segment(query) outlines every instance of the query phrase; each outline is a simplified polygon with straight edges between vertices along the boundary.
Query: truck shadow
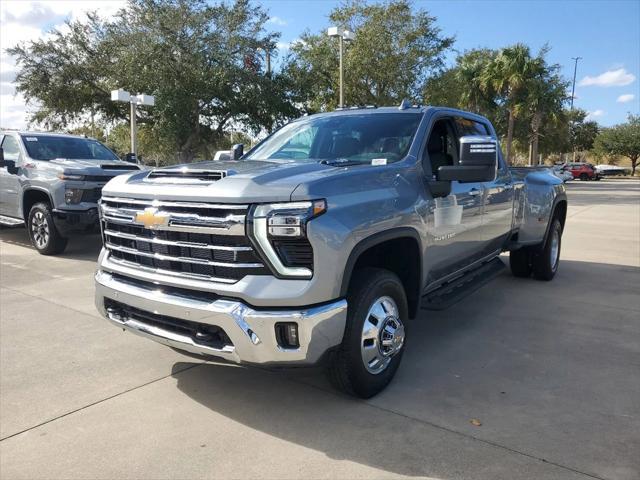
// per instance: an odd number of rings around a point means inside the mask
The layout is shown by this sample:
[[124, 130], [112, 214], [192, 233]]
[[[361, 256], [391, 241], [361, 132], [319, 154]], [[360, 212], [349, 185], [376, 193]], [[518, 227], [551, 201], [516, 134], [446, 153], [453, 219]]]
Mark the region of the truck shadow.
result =
[[[69, 242], [64, 253], [56, 257], [85, 261], [96, 262], [102, 246], [101, 236], [98, 234], [92, 234], [80, 233], [69, 237]], [[6, 243], [27, 248], [33, 251], [33, 254], [38, 255], [35, 249], [32, 245], [27, 230], [23, 227], [2, 227], [0, 230], [0, 239]]]
[[[636, 319], [640, 306], [635, 285], [640, 267], [565, 261], [553, 283], [514, 278], [507, 272], [445, 312], [423, 311], [410, 325], [411, 334], [401, 368], [389, 388], [373, 399], [364, 401], [347, 397], [333, 390], [318, 369], [274, 371], [209, 363], [181, 372], [192, 363], [175, 363], [173, 373], [178, 389], [209, 410], [267, 435], [317, 451], [335, 460], [347, 460], [398, 475], [448, 478], [452, 469], [463, 466], [442, 463], [453, 448], [469, 460], [469, 477], [483, 477], [490, 472], [474, 472], [472, 459], [477, 455], [486, 462], [486, 447], [464, 437], [478, 437], [552, 459], [569, 444], [583, 444], [573, 454], [577, 463], [605, 462], [609, 452], [589, 448], [598, 430], [625, 431], [623, 422], [605, 416], [603, 422], [593, 420], [593, 410], [608, 412], [612, 405], [633, 405], [634, 394], [624, 375], [633, 375], [631, 366], [615, 379], [609, 374], [621, 344], [628, 344], [631, 337], [640, 340]], [[602, 319], [618, 306], [615, 322], [602, 331]], [[602, 279], [599, 298], [593, 299], [593, 278]], [[480, 418], [491, 424], [478, 428], [470, 425], [470, 418]], [[543, 417], [564, 420], [556, 425], [538, 421]], [[544, 451], [535, 451], [540, 437], [545, 439]], [[640, 415], [630, 407], [629, 415]], [[284, 465], [289, 459], [278, 459]]]

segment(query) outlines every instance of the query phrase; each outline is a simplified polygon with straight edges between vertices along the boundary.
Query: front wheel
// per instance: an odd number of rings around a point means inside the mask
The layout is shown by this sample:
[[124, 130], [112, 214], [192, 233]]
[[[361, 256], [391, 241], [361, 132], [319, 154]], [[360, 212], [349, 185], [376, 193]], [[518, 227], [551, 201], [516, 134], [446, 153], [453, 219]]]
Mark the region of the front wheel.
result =
[[348, 305], [348, 314], [343, 341], [337, 351], [333, 353], [328, 370], [329, 379], [335, 387], [349, 394], [364, 398], [370, 398], [384, 389], [392, 379], [400, 363], [405, 346], [406, 330], [406, 322], [408, 318], [408, 308], [406, 296], [403, 286], [398, 276], [389, 271], [375, 268], [366, 268], [356, 272], [352, 280], [347, 297]]
[[56, 227], [53, 218], [50, 206], [46, 203], [40, 203], [33, 205], [29, 213], [27, 226], [32, 244], [40, 254], [47, 255], [53, 255], [62, 253], [65, 249], [67, 245], [67, 239], [61, 236]]

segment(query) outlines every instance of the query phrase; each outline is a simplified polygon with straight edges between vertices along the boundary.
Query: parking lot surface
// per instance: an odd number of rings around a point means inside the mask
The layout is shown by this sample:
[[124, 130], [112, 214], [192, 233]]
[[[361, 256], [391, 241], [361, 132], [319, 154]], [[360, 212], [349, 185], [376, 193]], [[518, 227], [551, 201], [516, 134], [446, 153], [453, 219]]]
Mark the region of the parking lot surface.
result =
[[386, 391], [367, 402], [343, 396], [330, 387], [319, 370], [269, 371], [198, 360], [119, 330], [100, 318], [93, 305], [93, 274], [101, 240], [96, 235], [74, 238], [64, 256], [43, 258], [30, 247], [25, 229], [0, 229], [0, 477], [4, 479], [103, 478], [367, 478], [424, 477], [438, 479], [578, 479], [583, 478], [640, 479], [640, 182], [627, 179], [569, 183], [569, 208], [559, 272], [552, 283], [513, 278], [506, 270], [499, 278], [445, 312], [423, 312], [411, 324], [407, 348], [399, 373]]

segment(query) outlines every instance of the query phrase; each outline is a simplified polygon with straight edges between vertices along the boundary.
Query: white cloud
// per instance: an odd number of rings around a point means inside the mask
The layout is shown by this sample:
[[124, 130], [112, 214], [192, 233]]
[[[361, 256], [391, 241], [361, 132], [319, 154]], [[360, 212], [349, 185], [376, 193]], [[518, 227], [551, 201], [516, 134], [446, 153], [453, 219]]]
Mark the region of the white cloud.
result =
[[628, 72], [623, 67], [615, 70], [610, 70], [596, 76], [586, 76], [580, 81], [579, 86], [599, 86], [603, 87], [622, 86], [631, 84], [635, 80], [636, 76]]
[[274, 24], [274, 25], [283, 26], [287, 25], [288, 22], [280, 17], [276, 16], [273, 16], [267, 20], [267, 23]]
[[617, 100], [618, 103], [626, 103], [632, 101], [635, 97], [635, 95], [633, 94], [623, 94], [618, 97]]
[[14, 81], [17, 70], [14, 58], [6, 53], [6, 49], [11, 48], [20, 43], [38, 40], [47, 37], [52, 29], [65, 29], [64, 21], [68, 19], [74, 20], [83, 19], [87, 12], [96, 11], [102, 18], [109, 18], [126, 5], [126, 0], [85, 0], [81, 2], [73, 0], [41, 1], [31, 1], [1, 0], [0, 5], [0, 127], [25, 128], [31, 108], [27, 107], [25, 100], [21, 95], [15, 93]]
[[594, 120], [599, 117], [606, 115], [606, 112], [600, 109], [599, 109], [592, 111], [588, 112], [586, 119], [589, 120]]
[[302, 40], [303, 39], [297, 38], [289, 42], [277, 42], [275, 47], [279, 50], [284, 51], [289, 50], [292, 46], [299, 45], [303, 45], [303, 47], [306, 43]]

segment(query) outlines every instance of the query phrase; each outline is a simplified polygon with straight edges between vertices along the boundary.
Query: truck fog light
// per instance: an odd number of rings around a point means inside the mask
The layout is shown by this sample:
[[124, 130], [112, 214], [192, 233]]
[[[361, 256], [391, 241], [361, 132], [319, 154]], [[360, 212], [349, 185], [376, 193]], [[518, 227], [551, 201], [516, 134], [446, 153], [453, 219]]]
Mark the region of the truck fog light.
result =
[[298, 324], [291, 322], [285, 323], [276, 323], [275, 328], [276, 338], [279, 346], [283, 348], [299, 348]]
[[76, 204], [81, 202], [84, 190], [77, 188], [67, 188], [65, 191], [65, 203], [70, 204]]

